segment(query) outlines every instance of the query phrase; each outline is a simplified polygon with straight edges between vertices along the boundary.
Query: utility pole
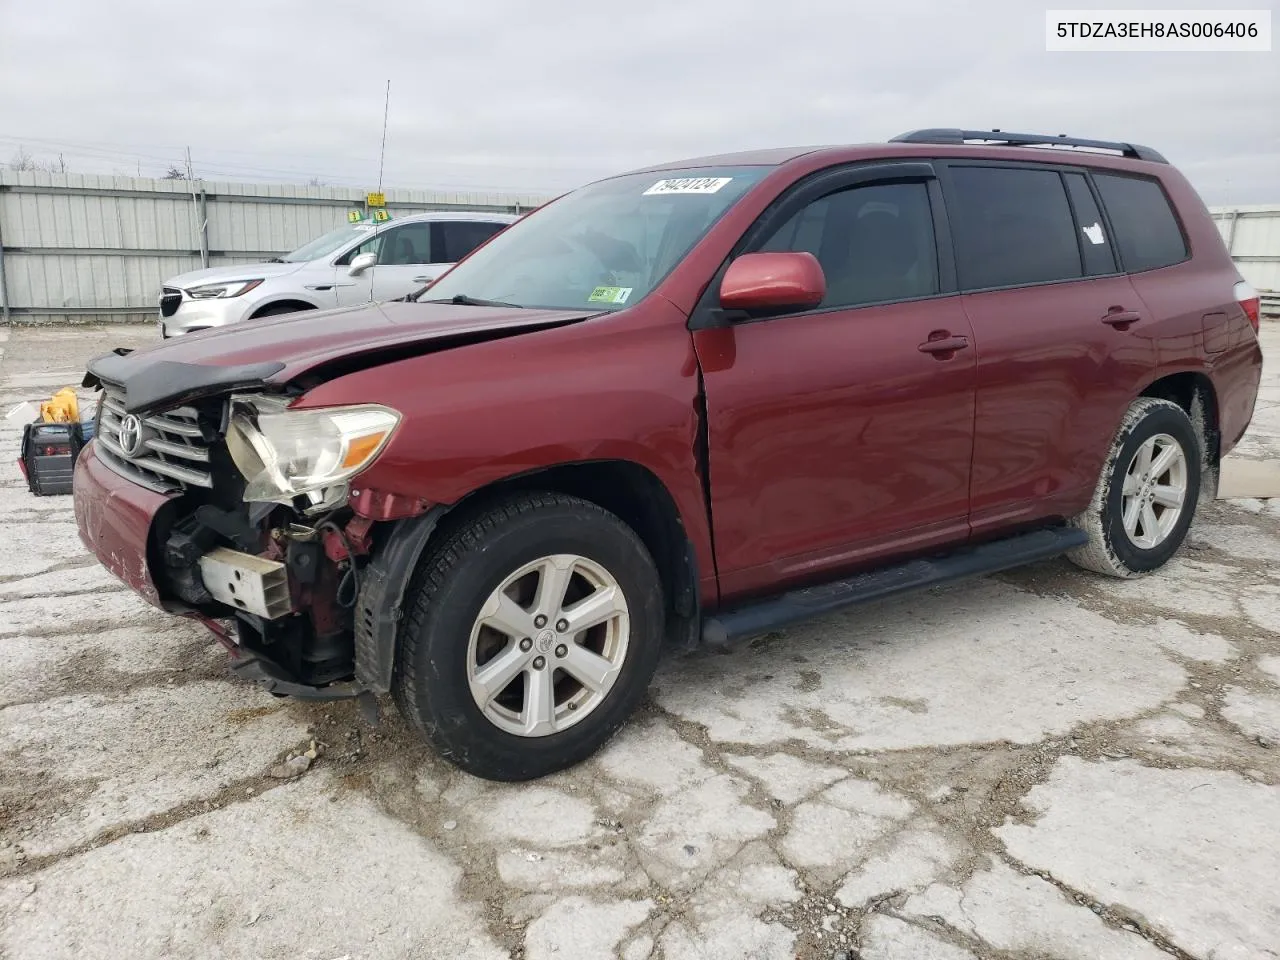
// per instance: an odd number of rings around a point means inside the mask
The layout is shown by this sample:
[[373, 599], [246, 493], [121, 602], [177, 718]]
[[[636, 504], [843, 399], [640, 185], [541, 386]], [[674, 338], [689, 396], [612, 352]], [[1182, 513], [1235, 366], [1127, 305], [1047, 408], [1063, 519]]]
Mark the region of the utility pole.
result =
[[209, 264], [209, 256], [207, 226], [207, 217], [202, 217], [201, 203], [197, 194], [193, 171], [190, 146], [186, 150], [186, 172], [193, 202], [193, 223], [197, 228], [197, 238], [202, 268], [207, 268]]
[[6, 328], [11, 322], [11, 313], [4, 264], [4, 246], [2, 232], [0, 230], [0, 315]]
[[388, 114], [389, 116], [389, 99], [392, 80], [388, 79], [387, 84], [384, 105], [384, 123], [382, 133], [379, 167], [378, 188], [377, 192], [382, 193], [382, 188], [386, 140]]

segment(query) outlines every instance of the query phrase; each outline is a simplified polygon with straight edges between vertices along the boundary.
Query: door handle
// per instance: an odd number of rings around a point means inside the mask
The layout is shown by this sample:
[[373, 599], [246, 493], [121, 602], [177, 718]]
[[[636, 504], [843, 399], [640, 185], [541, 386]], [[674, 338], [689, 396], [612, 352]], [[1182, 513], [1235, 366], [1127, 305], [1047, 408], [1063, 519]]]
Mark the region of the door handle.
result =
[[1141, 315], [1136, 311], [1131, 311], [1118, 307], [1113, 307], [1101, 318], [1101, 322], [1121, 330], [1127, 329], [1129, 325], [1141, 319]]
[[939, 359], [947, 359], [947, 355], [969, 347], [969, 342], [967, 338], [962, 336], [948, 336], [944, 335], [937, 338], [932, 338], [918, 345], [918, 351], [925, 353], [932, 354]]
[[420, 283], [427, 283], [431, 282], [436, 278], [429, 276], [417, 276], [413, 278], [413, 282]]

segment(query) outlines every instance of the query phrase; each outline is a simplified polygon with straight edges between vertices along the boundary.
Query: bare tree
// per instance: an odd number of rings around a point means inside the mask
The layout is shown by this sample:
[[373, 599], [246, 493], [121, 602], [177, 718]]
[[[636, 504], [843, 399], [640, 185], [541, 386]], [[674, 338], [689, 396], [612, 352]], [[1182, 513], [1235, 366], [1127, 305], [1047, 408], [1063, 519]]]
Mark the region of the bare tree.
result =
[[182, 169], [175, 165], [171, 164], [161, 179], [170, 180], [184, 180], [188, 179], [187, 173]]
[[8, 165], [12, 170], [34, 172], [67, 173], [67, 166], [62, 154], [59, 154], [56, 160], [39, 160], [34, 157], [23, 147], [19, 145]]
[[36, 163], [33, 157], [26, 151], [24, 147], [19, 146], [13, 156], [9, 163], [10, 169], [17, 171], [32, 171], [36, 169]]

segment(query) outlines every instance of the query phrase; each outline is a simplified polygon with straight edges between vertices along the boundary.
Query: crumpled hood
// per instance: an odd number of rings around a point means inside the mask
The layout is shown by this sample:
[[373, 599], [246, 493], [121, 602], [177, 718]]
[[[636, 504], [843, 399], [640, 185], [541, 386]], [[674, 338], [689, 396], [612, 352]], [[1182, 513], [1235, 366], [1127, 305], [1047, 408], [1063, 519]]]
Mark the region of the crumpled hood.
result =
[[188, 272], [165, 280], [163, 285], [184, 290], [203, 285], [222, 281], [264, 279], [288, 275], [307, 265], [303, 262], [291, 262], [289, 263], [258, 263], [213, 267]]
[[265, 384], [280, 385], [333, 364], [368, 365], [463, 344], [573, 323], [598, 314], [598, 310], [571, 311], [403, 302], [390, 302], [324, 311], [301, 311], [193, 333], [124, 355], [113, 353], [92, 360], [83, 385], [95, 386], [104, 381], [124, 387], [126, 410], [141, 413], [218, 393]]

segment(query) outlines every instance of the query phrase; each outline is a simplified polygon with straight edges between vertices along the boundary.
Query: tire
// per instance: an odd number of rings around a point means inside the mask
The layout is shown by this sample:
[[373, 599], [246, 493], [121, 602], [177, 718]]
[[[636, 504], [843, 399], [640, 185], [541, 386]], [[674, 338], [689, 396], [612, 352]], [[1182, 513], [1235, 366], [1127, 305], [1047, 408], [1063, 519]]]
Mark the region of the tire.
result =
[[[663, 597], [658, 570], [640, 538], [622, 520], [591, 502], [551, 492], [516, 495], [471, 512], [424, 555], [409, 591], [409, 613], [400, 631], [392, 693], [403, 715], [445, 759], [468, 772], [491, 781], [531, 780], [569, 767], [591, 756], [615, 733], [640, 702], [656, 669], [663, 631]], [[611, 619], [578, 633], [558, 612], [545, 624], [534, 618], [561, 606], [540, 602], [541, 583], [555, 584], [557, 575], [569, 586], [563, 605], [565, 617], [582, 616], [581, 597], [622, 597], [623, 612], [617, 613], [617, 601], [596, 604], [599, 610], [614, 610]], [[588, 662], [600, 682], [597, 690], [588, 689], [568, 668], [583, 669], [584, 648], [596, 658]], [[487, 667], [512, 681], [494, 680], [478, 694]], [[499, 587], [515, 606], [500, 606]], [[542, 712], [535, 708], [548, 695], [552, 706]], [[498, 669], [503, 664], [524, 664], [515, 672]], [[488, 625], [500, 619], [502, 631]]]
[[[1082, 568], [1121, 579], [1142, 576], [1163, 566], [1181, 546], [1192, 522], [1200, 493], [1202, 464], [1201, 445], [1190, 418], [1180, 406], [1166, 400], [1142, 397], [1130, 404], [1103, 467], [1091, 503], [1071, 524], [1087, 532], [1090, 542], [1067, 553], [1069, 559]], [[1161, 468], [1161, 457], [1173, 449], [1169, 466], [1147, 484], [1139, 454], [1153, 456], [1155, 469]], [[1181, 486], [1182, 494], [1177, 514], [1169, 514], [1173, 493]], [[1136, 519], [1132, 532], [1126, 525], [1126, 519]], [[1126, 517], [1126, 506], [1133, 511], [1133, 517]]]

